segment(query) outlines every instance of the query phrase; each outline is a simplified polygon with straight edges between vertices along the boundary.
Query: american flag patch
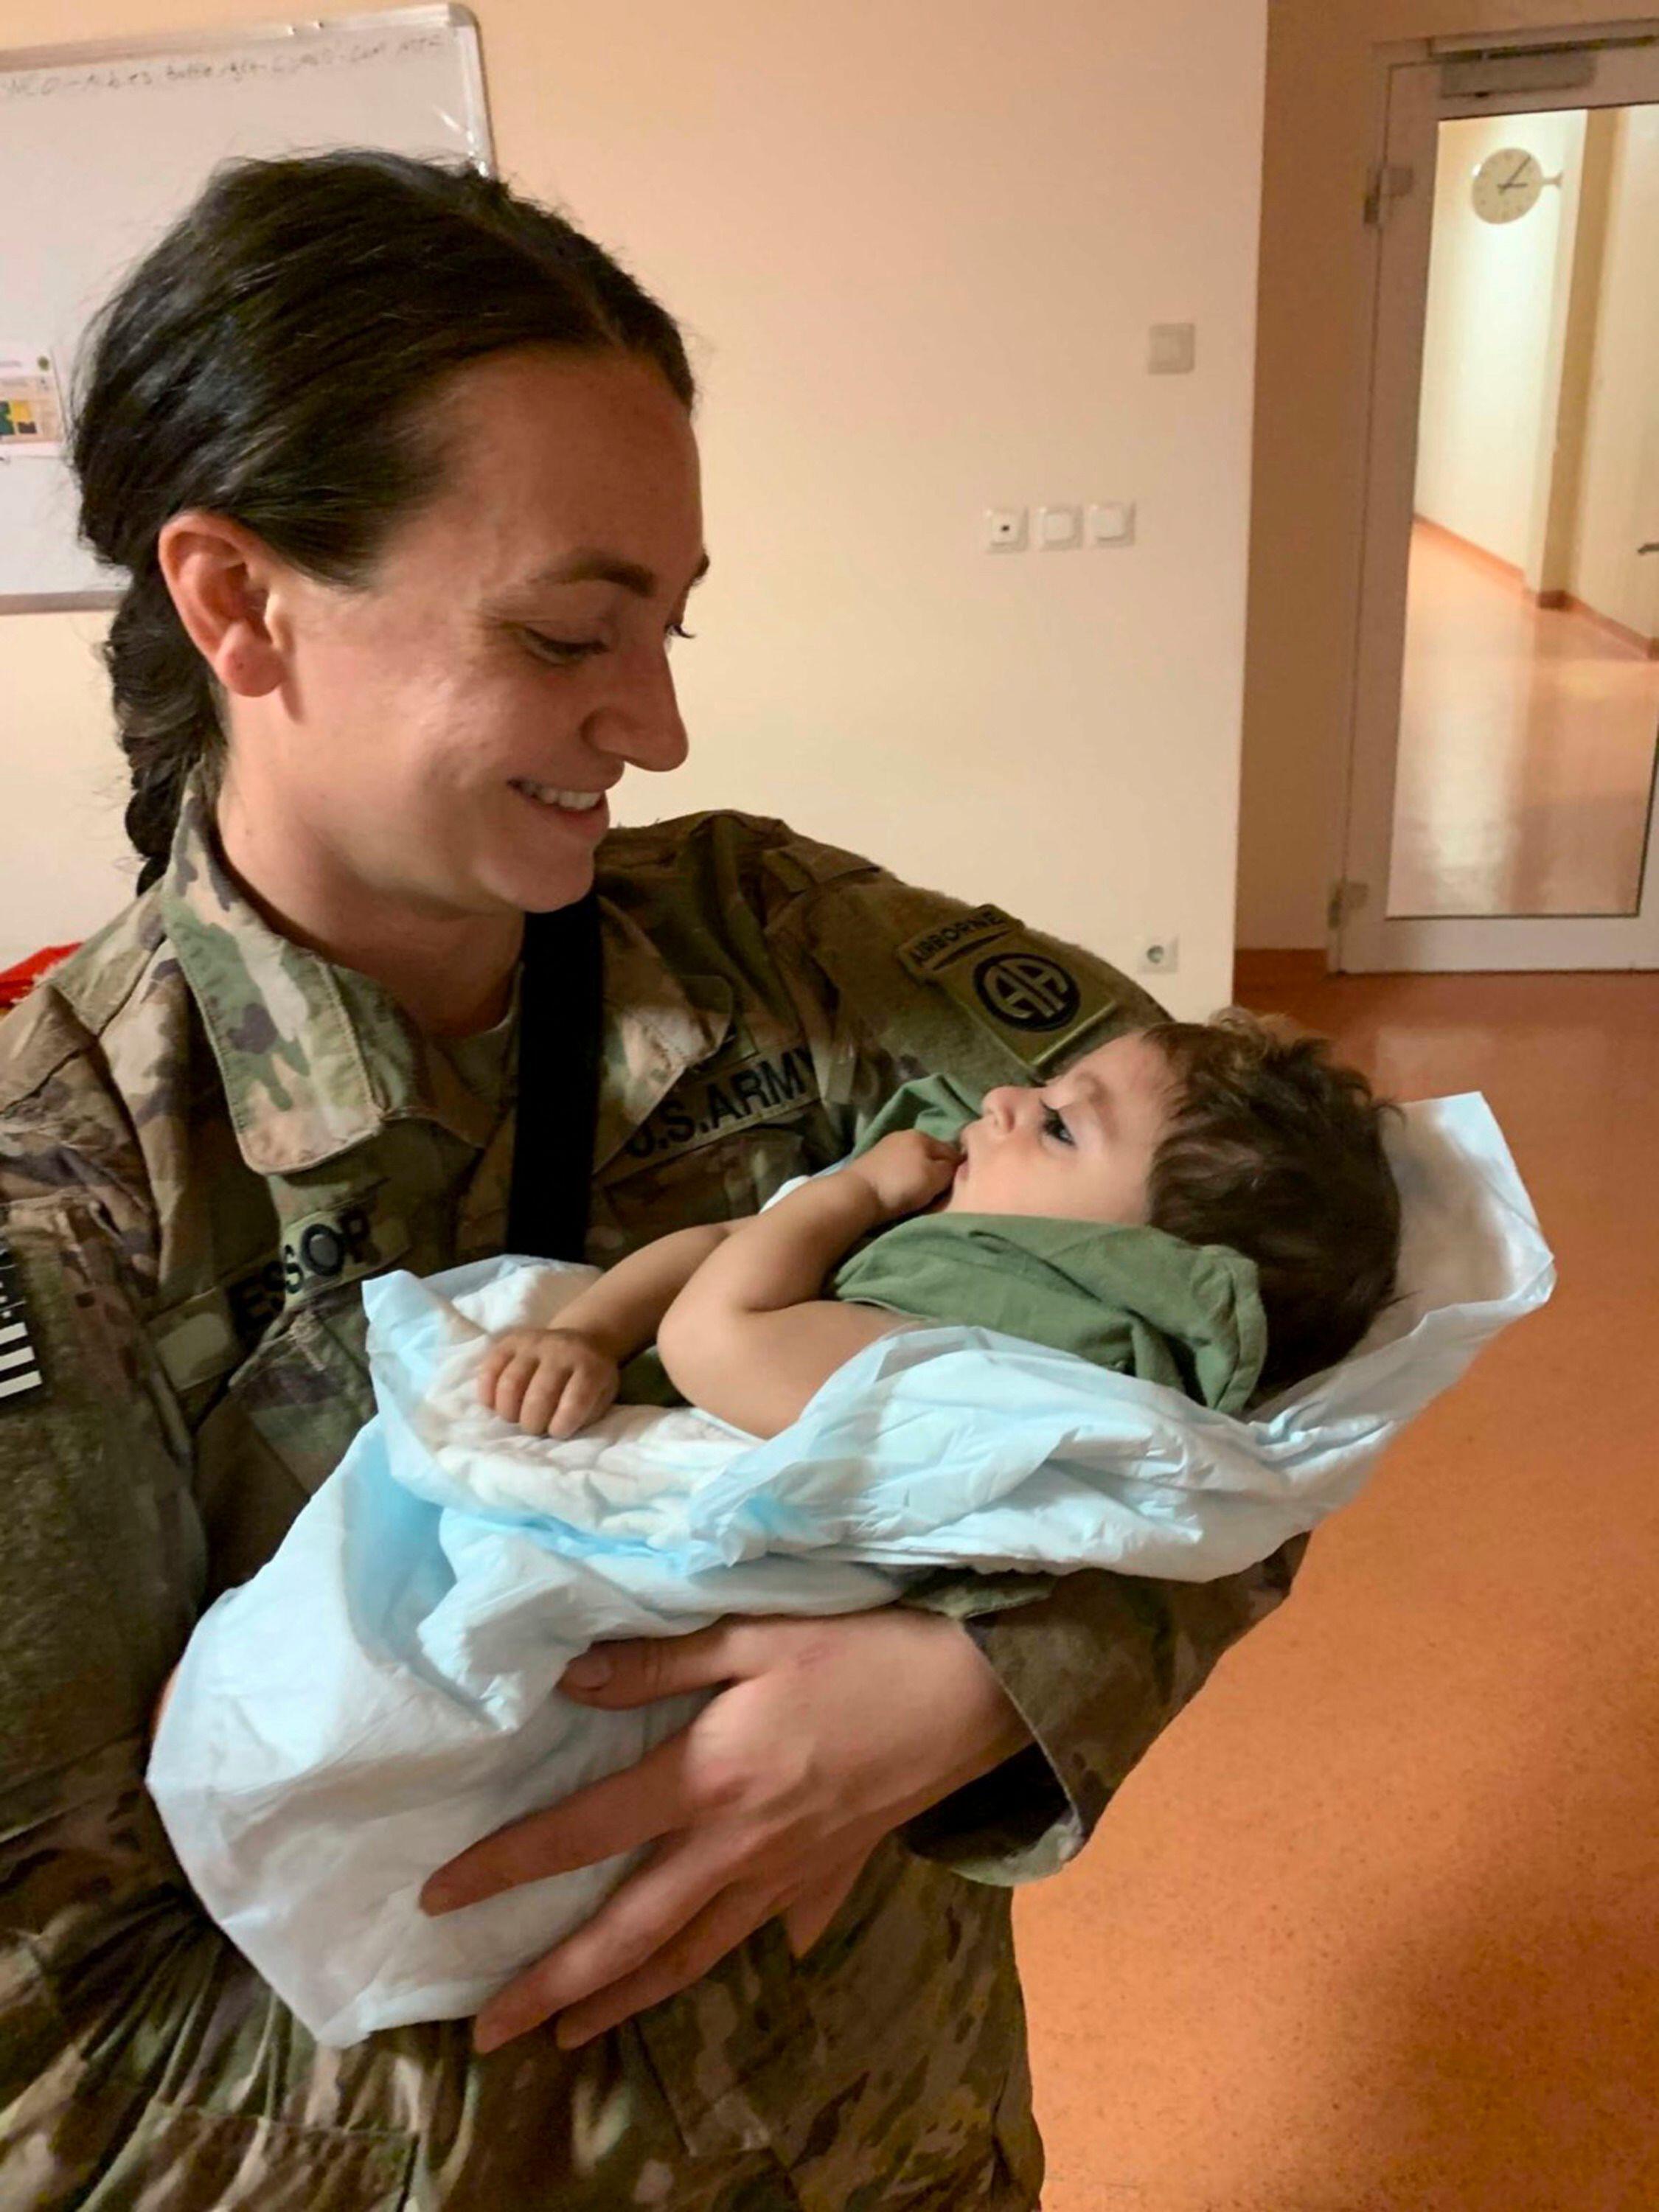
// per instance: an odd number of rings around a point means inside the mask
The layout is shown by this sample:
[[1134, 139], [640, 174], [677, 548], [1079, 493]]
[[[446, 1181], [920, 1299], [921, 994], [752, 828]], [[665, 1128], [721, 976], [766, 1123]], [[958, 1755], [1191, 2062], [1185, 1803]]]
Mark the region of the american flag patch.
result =
[[46, 1381], [27, 1328], [19, 1272], [7, 1244], [0, 1237], [0, 1405], [42, 1388]]

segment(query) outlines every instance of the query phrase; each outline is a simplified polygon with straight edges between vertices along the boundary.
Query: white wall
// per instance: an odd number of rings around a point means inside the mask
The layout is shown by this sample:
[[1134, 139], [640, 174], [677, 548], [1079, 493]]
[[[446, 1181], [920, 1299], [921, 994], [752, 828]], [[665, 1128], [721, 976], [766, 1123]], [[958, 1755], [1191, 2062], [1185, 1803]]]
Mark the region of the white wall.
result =
[[1616, 117], [1605, 260], [1586, 420], [1571, 591], [1587, 605], [1645, 637], [1659, 637], [1659, 555], [1638, 556], [1638, 545], [1659, 538], [1659, 106], [1629, 110]]
[[[1542, 434], [1547, 416], [1552, 429], [1560, 364], [1553, 341], [1565, 306], [1577, 179], [1583, 143], [1584, 115], [1579, 111], [1451, 121], [1439, 126], [1419, 436], [1415, 511], [1524, 571], [1534, 566], [1534, 509], [1552, 441]], [[1509, 146], [1533, 152], [1547, 178], [1563, 175], [1563, 185], [1547, 185], [1528, 214], [1504, 226], [1490, 225], [1475, 213], [1469, 190], [1473, 175], [1488, 155]]]
[[[538, 0], [477, 0], [501, 166], [534, 192], [557, 198], [637, 269], [697, 334], [714, 569], [678, 666], [696, 750], [674, 778], [625, 787], [624, 819], [726, 803], [778, 813], [898, 867], [1123, 956], [1140, 929], [1179, 933], [1182, 969], [1167, 994], [1183, 1011], [1205, 1010], [1230, 994], [1266, 0], [1059, 0], [1018, 11], [996, 0], [635, 1], [627, 9], [549, 9]], [[85, 626], [42, 617], [0, 620], [1, 767], [52, 754], [77, 792], [105, 777], [106, 719], [86, 668]], [[58, 800], [27, 818], [0, 811], [0, 952], [92, 923], [110, 903], [104, 857], [83, 856]], [[1132, 550], [987, 556], [976, 538], [987, 504], [1136, 499], [1139, 543]], [[52, 26], [59, 39], [154, 27], [143, 0], [68, 0]], [[1198, 324], [1197, 374], [1148, 378], [1146, 326], [1176, 319]], [[0, 0], [0, 47], [40, 37], [35, 11]], [[212, 20], [228, 10], [170, 0], [160, 21]]]

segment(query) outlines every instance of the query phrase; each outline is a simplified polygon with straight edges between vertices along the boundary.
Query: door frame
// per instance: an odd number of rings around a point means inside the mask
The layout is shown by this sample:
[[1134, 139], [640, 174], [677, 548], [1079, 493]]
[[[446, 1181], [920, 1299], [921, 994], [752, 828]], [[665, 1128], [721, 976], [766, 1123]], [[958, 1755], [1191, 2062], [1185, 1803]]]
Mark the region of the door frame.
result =
[[1659, 103], [1659, 17], [1648, 21], [1415, 42], [1378, 48], [1380, 155], [1371, 173], [1365, 212], [1376, 240], [1370, 305], [1362, 548], [1354, 619], [1349, 759], [1344, 799], [1341, 875], [1330, 903], [1329, 965], [1344, 972], [1659, 968], [1659, 774], [1653, 780], [1638, 911], [1613, 916], [1389, 917], [1386, 912], [1407, 622], [1407, 605], [1438, 126], [1443, 119]]

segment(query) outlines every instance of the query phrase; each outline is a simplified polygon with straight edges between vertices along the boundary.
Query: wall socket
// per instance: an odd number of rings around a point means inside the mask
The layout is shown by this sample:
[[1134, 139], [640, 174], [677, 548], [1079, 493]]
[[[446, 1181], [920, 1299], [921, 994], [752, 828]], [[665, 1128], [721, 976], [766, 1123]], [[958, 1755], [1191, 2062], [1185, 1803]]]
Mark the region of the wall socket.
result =
[[1135, 961], [1136, 972], [1145, 975], [1167, 975], [1179, 971], [1179, 936], [1171, 933], [1144, 935], [1139, 941]]

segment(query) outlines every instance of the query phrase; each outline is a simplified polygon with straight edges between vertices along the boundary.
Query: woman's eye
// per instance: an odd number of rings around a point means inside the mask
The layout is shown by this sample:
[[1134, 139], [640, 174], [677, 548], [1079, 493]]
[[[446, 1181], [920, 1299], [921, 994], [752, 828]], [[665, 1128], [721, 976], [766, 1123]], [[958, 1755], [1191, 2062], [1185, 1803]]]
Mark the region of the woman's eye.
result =
[[667, 627], [666, 635], [670, 641], [692, 641], [696, 635], [684, 628], [681, 622], [672, 622]]
[[1059, 1113], [1054, 1109], [1045, 1106], [1043, 1109], [1043, 1133], [1070, 1146], [1074, 1142], [1071, 1131]]
[[520, 634], [534, 657], [555, 666], [572, 666], [605, 650], [604, 641], [592, 639], [578, 641], [553, 638], [542, 633], [526, 629]]

